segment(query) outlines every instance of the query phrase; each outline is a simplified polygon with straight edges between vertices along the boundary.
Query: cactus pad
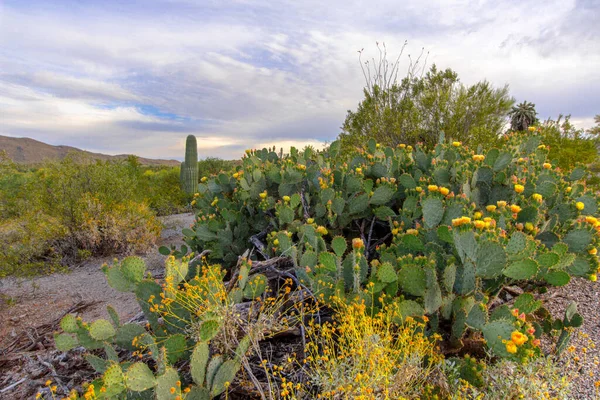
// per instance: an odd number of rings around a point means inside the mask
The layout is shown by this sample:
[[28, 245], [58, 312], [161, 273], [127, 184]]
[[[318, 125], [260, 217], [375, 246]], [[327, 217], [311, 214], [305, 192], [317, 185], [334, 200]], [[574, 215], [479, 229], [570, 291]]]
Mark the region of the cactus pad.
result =
[[90, 326], [90, 330], [89, 332], [91, 337], [96, 340], [101, 341], [106, 340], [114, 336], [115, 336], [116, 332], [112, 324], [108, 320], [100, 319], [93, 322]]
[[109, 397], [118, 395], [123, 392], [124, 392], [126, 388], [125, 383], [125, 377], [123, 373], [122, 369], [120, 365], [116, 363], [113, 363], [108, 366], [103, 375], [103, 382], [106, 389], [105, 395]]
[[135, 256], [129, 256], [121, 261], [121, 270], [125, 278], [132, 282], [136, 283], [141, 282], [144, 276], [146, 269], [146, 265], [143, 259], [139, 257]]
[[180, 379], [177, 371], [171, 367], [167, 367], [164, 374], [159, 376], [156, 381], [156, 387], [155, 391], [157, 400], [175, 400], [179, 396], [181, 396], [181, 388], [178, 384], [180, 381]]
[[61, 329], [66, 332], [71, 333], [76, 333], [79, 329], [76, 318], [73, 314], [67, 314], [61, 319], [60, 324]]
[[199, 342], [195, 347], [190, 360], [190, 370], [192, 377], [194, 381], [197, 385], [201, 386], [203, 385], [206, 373], [206, 368], [208, 363], [209, 357], [209, 348], [207, 343], [203, 342]]
[[66, 352], [78, 346], [79, 344], [77, 338], [70, 334], [64, 333], [60, 334], [54, 334], [55, 345], [57, 349], [61, 351]]
[[156, 379], [150, 369], [146, 364], [141, 362], [137, 362], [130, 366], [127, 371], [125, 375], [125, 380], [127, 389], [138, 392], [142, 392], [155, 386], [157, 383]]
[[233, 382], [235, 376], [240, 369], [241, 365], [238, 361], [234, 360], [228, 360], [223, 363], [219, 368], [216, 373], [212, 381], [211, 386], [210, 393], [212, 397], [216, 397], [225, 391], [228, 385]]

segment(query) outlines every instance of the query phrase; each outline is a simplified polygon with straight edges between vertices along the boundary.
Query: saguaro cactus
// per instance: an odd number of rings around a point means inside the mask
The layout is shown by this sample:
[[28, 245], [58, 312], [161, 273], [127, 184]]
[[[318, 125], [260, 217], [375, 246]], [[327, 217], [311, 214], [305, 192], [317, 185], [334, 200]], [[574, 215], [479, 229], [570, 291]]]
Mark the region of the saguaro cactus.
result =
[[186, 140], [186, 146], [185, 161], [182, 163], [180, 176], [182, 189], [187, 193], [192, 194], [196, 192], [198, 183], [198, 165], [197, 142], [195, 135], [189, 135]]

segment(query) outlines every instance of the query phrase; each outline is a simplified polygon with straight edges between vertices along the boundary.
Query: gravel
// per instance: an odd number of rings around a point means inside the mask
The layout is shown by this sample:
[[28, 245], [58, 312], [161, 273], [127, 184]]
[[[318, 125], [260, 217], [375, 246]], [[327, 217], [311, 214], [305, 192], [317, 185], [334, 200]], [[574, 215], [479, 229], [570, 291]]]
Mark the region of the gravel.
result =
[[584, 323], [578, 331], [572, 335], [571, 345], [575, 347], [580, 359], [579, 364], [580, 368], [578, 376], [573, 383], [573, 399], [599, 399], [598, 391], [594, 383], [600, 381], [600, 367], [598, 363], [600, 359], [600, 283], [590, 281], [580, 278], [574, 278], [567, 286], [550, 289], [544, 297], [546, 307], [554, 317], [562, 319], [566, 308], [573, 300], [578, 304], [578, 311], [584, 318]]

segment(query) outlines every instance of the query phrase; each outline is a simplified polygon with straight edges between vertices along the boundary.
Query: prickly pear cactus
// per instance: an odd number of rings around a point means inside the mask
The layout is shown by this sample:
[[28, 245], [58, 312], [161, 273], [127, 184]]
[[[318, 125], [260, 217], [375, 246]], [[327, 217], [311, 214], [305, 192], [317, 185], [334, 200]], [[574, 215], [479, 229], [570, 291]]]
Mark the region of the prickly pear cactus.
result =
[[[287, 256], [293, 260], [297, 278], [326, 302], [335, 294], [350, 301], [360, 298], [370, 307], [379, 308], [400, 298], [408, 311], [422, 307], [436, 327], [452, 327], [448, 334], [456, 344], [465, 335], [489, 325], [492, 311], [484, 300], [503, 294], [504, 286], [566, 285], [573, 275], [596, 280], [600, 264], [596, 256], [600, 229], [597, 197], [581, 180], [586, 172], [579, 168], [566, 173], [553, 166], [537, 131], [505, 135], [499, 148], [475, 152], [454, 141], [441, 142], [433, 149], [400, 145], [395, 148], [385, 148], [372, 141], [351, 154], [341, 155], [338, 142], [321, 152], [291, 150], [289, 155], [282, 157], [268, 149], [247, 151], [239, 167], [229, 173], [219, 173], [200, 182], [196, 201], [197, 219], [192, 229], [186, 231], [186, 242], [193, 251], [211, 250], [211, 257], [231, 268], [246, 250], [253, 246], [266, 257]], [[361, 239], [360, 253], [348, 246], [352, 239]], [[249, 299], [249, 288], [247, 284], [243, 294]]]

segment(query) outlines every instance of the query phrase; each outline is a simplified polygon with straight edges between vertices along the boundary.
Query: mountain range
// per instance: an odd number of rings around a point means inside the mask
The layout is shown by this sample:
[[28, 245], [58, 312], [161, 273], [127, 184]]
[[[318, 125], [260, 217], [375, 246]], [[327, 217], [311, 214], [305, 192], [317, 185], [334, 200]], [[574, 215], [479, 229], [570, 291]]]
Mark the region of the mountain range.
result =
[[[62, 145], [54, 146], [29, 138], [20, 138], [4, 136], [0, 135], [0, 152], [5, 151], [10, 159], [17, 163], [24, 164], [37, 164], [47, 160], [59, 160], [64, 159], [69, 153], [78, 158], [102, 160], [113, 160], [115, 161], [127, 159], [130, 155], [129, 154], [109, 155], [91, 152], [73, 147]], [[141, 165], [156, 166], [179, 166], [180, 162], [175, 160], [151, 159], [140, 157], [137, 158]]]

